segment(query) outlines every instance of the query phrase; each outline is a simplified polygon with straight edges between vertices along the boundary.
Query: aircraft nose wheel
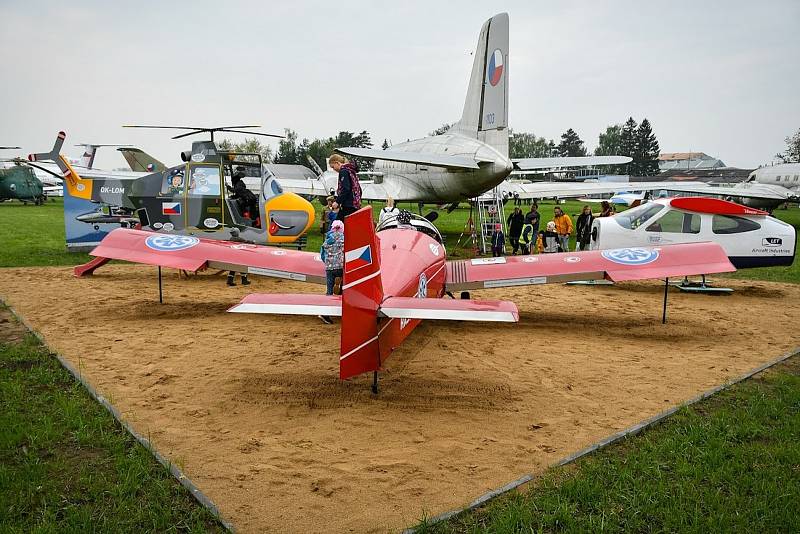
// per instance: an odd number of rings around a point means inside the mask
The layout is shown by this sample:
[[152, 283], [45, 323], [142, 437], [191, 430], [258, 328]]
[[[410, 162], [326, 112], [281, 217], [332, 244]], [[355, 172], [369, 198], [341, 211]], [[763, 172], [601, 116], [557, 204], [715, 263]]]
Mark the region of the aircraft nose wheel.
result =
[[471, 292], [466, 291], [462, 291], [460, 294], [460, 298], [463, 300], [468, 300], [471, 298], [470, 293]]

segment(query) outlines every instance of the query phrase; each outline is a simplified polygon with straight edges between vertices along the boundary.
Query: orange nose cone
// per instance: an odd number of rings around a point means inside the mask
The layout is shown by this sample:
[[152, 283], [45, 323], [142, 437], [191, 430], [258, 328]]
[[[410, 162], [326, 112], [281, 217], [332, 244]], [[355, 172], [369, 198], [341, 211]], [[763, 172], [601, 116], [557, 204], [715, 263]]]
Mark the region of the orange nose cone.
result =
[[268, 200], [265, 205], [265, 211], [268, 222], [268, 231], [267, 242], [272, 243], [292, 243], [307, 232], [313, 224], [315, 219], [315, 212], [312, 204], [295, 193], [285, 192]]

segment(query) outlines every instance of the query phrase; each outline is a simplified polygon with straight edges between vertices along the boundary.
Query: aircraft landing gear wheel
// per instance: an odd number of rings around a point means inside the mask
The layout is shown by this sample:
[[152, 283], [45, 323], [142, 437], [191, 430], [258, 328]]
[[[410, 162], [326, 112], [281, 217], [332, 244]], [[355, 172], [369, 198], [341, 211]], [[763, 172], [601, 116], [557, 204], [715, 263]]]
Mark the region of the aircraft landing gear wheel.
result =
[[462, 291], [460, 294], [460, 298], [464, 300], [469, 300], [470, 298], [470, 293], [467, 291]]
[[95, 224], [96, 225], [93, 225], [94, 230], [97, 231], [100, 229], [99, 225]]

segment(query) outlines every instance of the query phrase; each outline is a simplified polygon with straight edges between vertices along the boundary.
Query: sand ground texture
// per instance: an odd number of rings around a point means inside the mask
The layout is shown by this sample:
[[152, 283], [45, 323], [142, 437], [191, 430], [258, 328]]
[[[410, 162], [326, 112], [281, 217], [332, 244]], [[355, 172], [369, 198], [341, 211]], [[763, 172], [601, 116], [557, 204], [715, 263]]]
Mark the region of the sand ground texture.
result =
[[327, 326], [314, 317], [225, 314], [225, 310], [248, 292], [316, 292], [318, 286], [257, 278], [249, 288], [226, 288], [224, 278], [207, 275], [181, 280], [175, 271], [165, 271], [165, 305], [159, 305], [154, 267], [110, 265], [88, 279], [74, 279], [69, 268], [5, 269], [0, 281], [0, 296], [44, 335], [50, 347], [70, 360], [165, 456], [178, 463], [240, 532], [395, 531], [414, 524], [421, 516], [455, 508], [526, 473], [538, 473], [562, 457], [738, 375], [795, 347], [799, 312], [800, 286], [730, 280], [733, 296], [684, 295], [671, 290], [668, 325], [660, 324], [663, 287], [656, 282], [604, 287], [539, 286], [481, 291], [480, 297], [512, 299], [522, 313], [519, 324], [425, 322], [387, 362], [378, 398], [369, 394], [369, 376], [346, 382], [337, 380], [339, 325]]

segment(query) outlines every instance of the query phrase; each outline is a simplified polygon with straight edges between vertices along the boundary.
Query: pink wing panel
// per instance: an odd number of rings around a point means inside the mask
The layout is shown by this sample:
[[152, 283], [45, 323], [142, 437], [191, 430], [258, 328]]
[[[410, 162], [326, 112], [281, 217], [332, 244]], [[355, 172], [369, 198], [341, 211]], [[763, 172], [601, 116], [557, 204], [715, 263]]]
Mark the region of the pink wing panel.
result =
[[614, 281], [620, 281], [695, 275], [735, 271], [722, 247], [714, 243], [693, 243], [655, 247], [636, 247], [598, 251], [484, 258], [448, 262], [447, 275], [447, 289], [451, 291], [520, 285], [555, 283], [577, 280], [608, 279]]
[[274, 247], [207, 239], [190, 236], [163, 234], [138, 230], [120, 228], [110, 232], [92, 252], [94, 256], [194, 271], [208, 266], [212, 263], [244, 267], [253, 273], [305, 281], [309, 276], [324, 280], [324, 265], [317, 254]]

